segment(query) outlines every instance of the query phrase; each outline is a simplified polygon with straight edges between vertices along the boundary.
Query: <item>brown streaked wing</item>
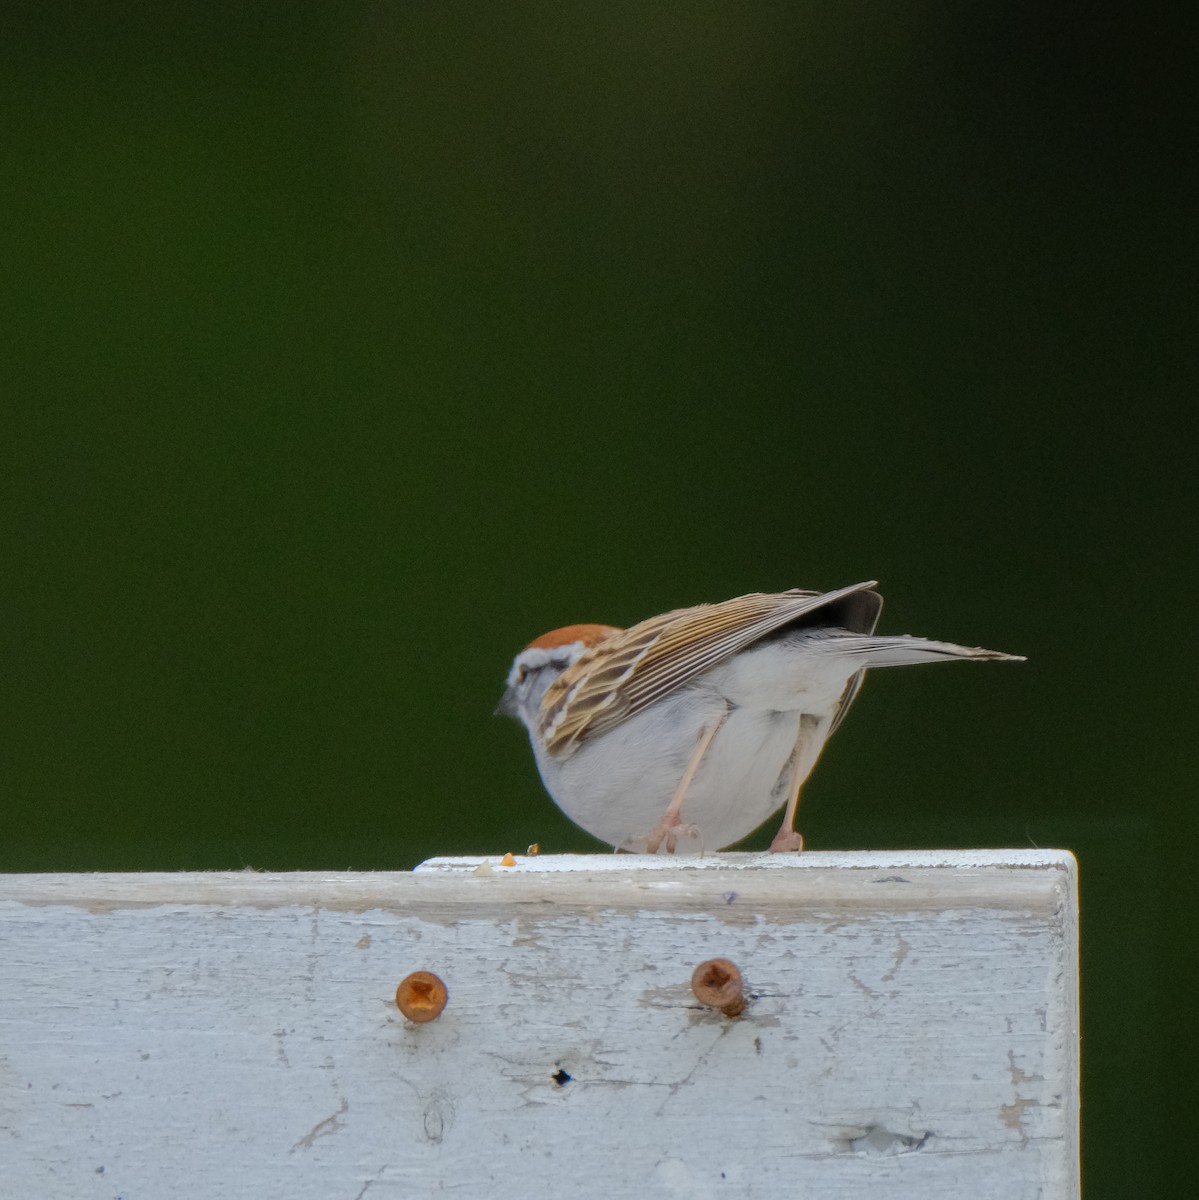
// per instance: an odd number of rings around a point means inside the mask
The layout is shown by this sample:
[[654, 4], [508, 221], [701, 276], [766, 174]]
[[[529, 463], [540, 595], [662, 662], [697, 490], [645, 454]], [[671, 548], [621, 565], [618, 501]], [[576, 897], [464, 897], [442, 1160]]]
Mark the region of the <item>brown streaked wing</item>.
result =
[[649, 619], [607, 639], [582, 655], [548, 690], [542, 704], [541, 731], [550, 754], [569, 752], [585, 739], [607, 731], [706, 670], [774, 630], [844, 596], [876, 586], [873, 580], [831, 592], [818, 593], [796, 589], [774, 594], [755, 593], [719, 603], [677, 610]]

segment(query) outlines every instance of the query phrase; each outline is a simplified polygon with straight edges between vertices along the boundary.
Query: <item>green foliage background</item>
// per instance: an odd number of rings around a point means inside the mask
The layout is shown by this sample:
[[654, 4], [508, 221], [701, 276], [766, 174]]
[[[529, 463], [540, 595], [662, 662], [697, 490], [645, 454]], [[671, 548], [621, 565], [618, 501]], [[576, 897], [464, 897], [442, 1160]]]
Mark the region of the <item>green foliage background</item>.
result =
[[1160, 14], [1066, 6], [917, 3], [330, 3], [9, 7], [0, 44], [3, 189], [0, 384], [0, 870], [406, 868], [432, 853], [598, 849], [547, 801], [518, 728], [490, 717], [512, 654], [540, 631], [582, 619], [627, 624], [666, 608], [758, 590], [882, 579], [885, 628], [1027, 653], [1028, 664], [876, 674], [806, 791], [801, 827], [813, 848], [1064, 845], [1080, 856], [1084, 903], [1085, 1158], [1089, 1197], [1168, 1194], [1169, 1158], [1156, 1151], [1192, 1014], [1167, 986], [1195, 925], [1185, 878], [1193, 829], [1191, 593], [1194, 589], [1193, 304], [1181, 291], [1193, 268], [1194, 225], [1184, 206], [1183, 56]]

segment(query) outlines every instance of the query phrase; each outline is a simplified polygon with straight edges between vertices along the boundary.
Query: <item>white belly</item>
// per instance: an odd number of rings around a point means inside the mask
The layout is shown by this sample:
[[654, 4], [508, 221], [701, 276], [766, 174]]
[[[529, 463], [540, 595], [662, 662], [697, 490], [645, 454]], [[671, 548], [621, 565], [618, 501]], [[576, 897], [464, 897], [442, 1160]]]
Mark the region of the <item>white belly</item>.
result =
[[[703, 720], [717, 721], [726, 708], [718, 697], [684, 688], [620, 725], [618, 729], [582, 747], [562, 763], [538, 757], [544, 783], [560, 807], [578, 824], [610, 846], [637, 851], [645, 850], [645, 839], [664, 814], [694, 753]], [[687, 791], [680, 817], [682, 824], [696, 827], [697, 837], [678, 839], [677, 853], [713, 852], [745, 837], [785, 804], [791, 776], [789, 765], [799, 732], [800, 713], [735, 707], [728, 715], [713, 739]]]

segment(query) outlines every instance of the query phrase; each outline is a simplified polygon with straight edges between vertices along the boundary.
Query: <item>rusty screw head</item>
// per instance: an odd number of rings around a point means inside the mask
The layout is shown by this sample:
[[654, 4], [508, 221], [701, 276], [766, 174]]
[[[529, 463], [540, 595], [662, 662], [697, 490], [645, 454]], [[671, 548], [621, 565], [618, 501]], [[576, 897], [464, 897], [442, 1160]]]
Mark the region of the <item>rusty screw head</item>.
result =
[[705, 1005], [716, 1009], [731, 1018], [739, 1016], [745, 1007], [741, 973], [734, 963], [726, 959], [712, 959], [699, 964], [694, 970], [691, 980], [692, 989], [697, 999]]
[[405, 977], [396, 989], [396, 1004], [404, 1016], [415, 1023], [424, 1023], [436, 1019], [444, 1009], [448, 998], [448, 991], [442, 980], [435, 974], [425, 971], [416, 971]]

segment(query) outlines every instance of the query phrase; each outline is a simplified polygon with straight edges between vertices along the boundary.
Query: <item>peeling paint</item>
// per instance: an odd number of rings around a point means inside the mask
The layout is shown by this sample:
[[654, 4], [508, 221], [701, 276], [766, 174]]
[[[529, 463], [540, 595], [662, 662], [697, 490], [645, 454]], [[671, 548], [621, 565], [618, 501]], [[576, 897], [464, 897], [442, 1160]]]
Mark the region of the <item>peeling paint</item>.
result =
[[901, 936], [898, 939], [898, 943], [893, 964], [888, 972], [882, 976], [883, 982], [889, 982], [893, 981], [899, 969], [902, 965], [907, 957], [911, 947], [909, 943]]
[[300, 1149], [310, 1149], [316, 1140], [321, 1137], [338, 1132], [342, 1126], [341, 1122], [349, 1107], [348, 1100], [344, 1097], [338, 1110], [312, 1127], [309, 1132], [299, 1139], [291, 1148], [290, 1154]]

